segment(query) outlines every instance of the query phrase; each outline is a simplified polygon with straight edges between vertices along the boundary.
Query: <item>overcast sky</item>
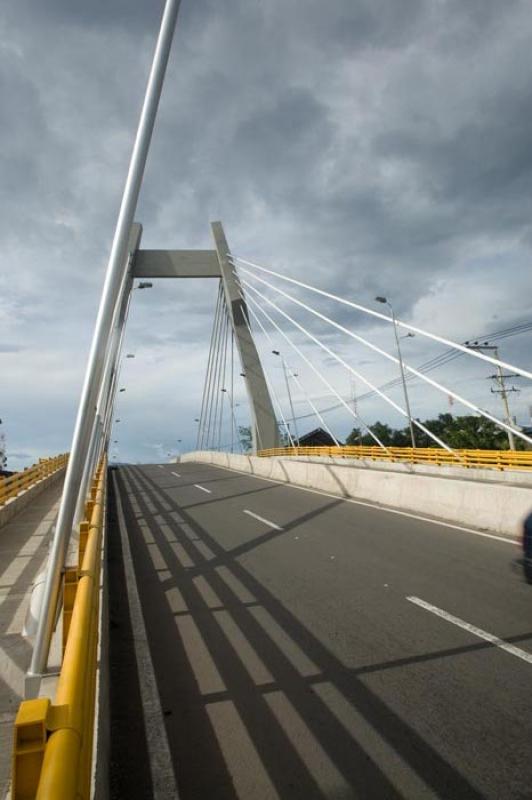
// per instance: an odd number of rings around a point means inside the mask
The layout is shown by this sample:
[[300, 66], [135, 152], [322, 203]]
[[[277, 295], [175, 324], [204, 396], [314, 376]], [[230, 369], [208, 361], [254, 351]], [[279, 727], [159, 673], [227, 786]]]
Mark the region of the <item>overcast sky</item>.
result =
[[[532, 241], [532, 7], [530, 2], [477, 0], [183, 0], [137, 216], [144, 227], [144, 247], [210, 248], [210, 220], [222, 219], [232, 251], [368, 305], [381, 293], [393, 300], [398, 316], [460, 341], [531, 320], [530, 252]], [[162, 0], [19, 0], [3, 4], [0, 13], [0, 251], [0, 409], [11, 468], [24, 466], [42, 455], [68, 450], [105, 268], [163, 4]], [[151, 290], [135, 293], [126, 346], [137, 358], [126, 361], [116, 434], [120, 459], [157, 460], [194, 444], [216, 290], [215, 281], [158, 281]], [[489, 367], [466, 368], [465, 359], [451, 372], [434, 373], [483, 406], [496, 412], [500, 400], [490, 393]], [[335, 334], [326, 340], [372, 381], [380, 383], [395, 375], [394, 369]], [[337, 316], [392, 352], [392, 331], [337, 308]], [[412, 396], [416, 417], [450, 410], [446, 399], [414, 386]], [[530, 370], [530, 333], [501, 342], [501, 354]], [[325, 407], [332, 403], [315, 377], [286, 352], [309, 392]], [[416, 365], [440, 351], [416, 338], [404, 341], [405, 357]], [[359, 408], [364, 419], [401, 423], [383, 402], [366, 401]], [[519, 421], [527, 422], [532, 396], [522, 380], [513, 382], [524, 389], [510, 398]], [[351, 390], [349, 375], [317, 356], [313, 357], [344, 395]], [[281, 370], [259, 336], [265, 364], [286, 407]], [[342, 437], [351, 428], [351, 421], [344, 411], [328, 417]], [[237, 388], [239, 422], [246, 422], [245, 389]], [[316, 420], [306, 419], [302, 429], [315, 427]], [[297, 413], [307, 413], [297, 396]]]

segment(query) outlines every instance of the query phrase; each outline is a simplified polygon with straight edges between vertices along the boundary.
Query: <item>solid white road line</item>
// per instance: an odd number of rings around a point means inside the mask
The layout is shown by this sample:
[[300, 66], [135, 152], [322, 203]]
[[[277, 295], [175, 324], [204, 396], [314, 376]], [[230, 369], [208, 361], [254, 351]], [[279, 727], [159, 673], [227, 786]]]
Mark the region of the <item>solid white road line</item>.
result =
[[243, 513], [248, 515], [252, 517], [270, 527], [276, 530], [282, 531], [283, 528], [272, 522], [260, 516], [249, 510], [244, 510]]
[[212, 493], [212, 491], [200, 485], [196, 484], [194, 484], [195, 487], [207, 493]]
[[430, 523], [436, 525], [482, 537], [496, 540], [514, 546], [519, 543], [519, 540], [506, 536], [500, 536], [488, 533], [425, 516], [416, 514], [409, 512], [390, 508], [369, 502], [346, 497], [277, 480], [261, 476], [251, 475], [248, 473], [228, 467], [217, 467], [220, 469], [251, 477], [278, 485], [328, 497], [348, 503], [367, 507], [387, 513], [406, 517]]
[[157, 465], [159, 468], [164, 469], [164, 466], [162, 465]]
[[181, 477], [181, 475], [179, 473], [175, 472], [171, 472], [171, 474], [177, 477]]
[[176, 800], [178, 793], [159, 695], [137, 586], [130, 545], [117, 481], [115, 472], [113, 477], [120, 535], [123, 556], [122, 558], [126, 582], [127, 598], [130, 612], [131, 624], [134, 633], [133, 642], [139, 677], [139, 681], [153, 789], [153, 797], [157, 800]]
[[414, 596], [405, 598], [410, 602], [465, 630], [473, 635], [490, 643], [510, 654], [528, 663], [532, 664], [532, 654], [512, 645], [485, 631], [441, 609]]

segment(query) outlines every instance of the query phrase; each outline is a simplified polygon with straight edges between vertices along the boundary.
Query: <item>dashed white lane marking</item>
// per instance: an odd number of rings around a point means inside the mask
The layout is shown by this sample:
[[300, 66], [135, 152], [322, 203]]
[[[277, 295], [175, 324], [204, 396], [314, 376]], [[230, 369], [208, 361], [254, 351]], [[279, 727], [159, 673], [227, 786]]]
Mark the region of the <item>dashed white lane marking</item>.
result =
[[179, 473], [175, 472], [171, 472], [171, 474], [177, 477], [181, 477], [181, 475]]
[[[449, 529], [467, 533], [486, 538], [497, 540], [513, 546], [520, 543], [518, 539], [508, 536], [500, 536], [433, 518], [383, 506], [373, 503], [342, 496], [315, 489], [312, 489], [294, 484], [265, 477], [252, 475], [255, 479], [298, 490], [332, 498], [344, 502], [367, 507], [386, 513], [393, 514], [419, 520], [433, 525], [445, 527]], [[244, 472], [228, 467], [223, 467], [224, 470], [248, 476], [250, 473]]]
[[157, 800], [175, 800], [179, 797], [166, 732], [163, 714], [141, 606], [121, 499], [115, 473], [113, 478], [119, 527], [123, 556], [123, 564], [126, 581], [126, 589], [132, 627], [135, 632], [133, 640], [138, 673], [141, 678], [139, 682], [153, 787], [153, 797]]
[[283, 529], [282, 527], [260, 516], [249, 510], [244, 510], [243, 513], [248, 515], [252, 517], [270, 527], [276, 530], [282, 531]]
[[485, 631], [443, 610], [414, 596], [405, 598], [410, 602], [465, 630], [473, 635], [490, 643], [510, 654], [528, 663], [532, 664], [532, 654], [512, 645]]
[[212, 491], [200, 485], [196, 484], [194, 484], [195, 487], [207, 493], [212, 493]]
[[164, 466], [162, 465], [157, 465], [159, 468], [164, 469]]

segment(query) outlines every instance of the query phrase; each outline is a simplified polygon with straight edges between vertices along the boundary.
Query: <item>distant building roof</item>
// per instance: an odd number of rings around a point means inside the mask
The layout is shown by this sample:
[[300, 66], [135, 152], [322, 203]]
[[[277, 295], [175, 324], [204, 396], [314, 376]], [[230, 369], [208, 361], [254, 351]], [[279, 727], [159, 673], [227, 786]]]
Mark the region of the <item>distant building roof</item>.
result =
[[321, 446], [336, 446], [336, 443], [330, 434], [322, 428], [319, 427], [303, 435], [296, 441], [296, 445], [304, 447]]

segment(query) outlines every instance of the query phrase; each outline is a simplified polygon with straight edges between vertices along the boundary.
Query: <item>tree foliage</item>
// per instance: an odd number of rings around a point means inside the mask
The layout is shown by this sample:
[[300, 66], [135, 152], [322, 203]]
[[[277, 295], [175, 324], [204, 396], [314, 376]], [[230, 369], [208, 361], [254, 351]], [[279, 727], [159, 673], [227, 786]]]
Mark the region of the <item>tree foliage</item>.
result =
[[[435, 419], [429, 419], [423, 422], [424, 426], [453, 449], [480, 449], [503, 450], [508, 449], [508, 438], [506, 433], [489, 420], [481, 416], [469, 415], [453, 417], [450, 413], [441, 414]], [[408, 426], [402, 429], [392, 429], [388, 424], [378, 421], [370, 428], [385, 446], [406, 447], [411, 446], [410, 432]], [[377, 444], [368, 432], [364, 433], [358, 428], [354, 428], [346, 439], [346, 444], [370, 446]], [[415, 427], [416, 447], [432, 447], [438, 445], [425, 433], [417, 427]], [[521, 439], [516, 439], [516, 447], [521, 450], [525, 448], [525, 443]]]
[[238, 430], [239, 432], [239, 436], [242, 452], [246, 453], [251, 451], [252, 447], [252, 438], [251, 427], [247, 426], [239, 426]]

